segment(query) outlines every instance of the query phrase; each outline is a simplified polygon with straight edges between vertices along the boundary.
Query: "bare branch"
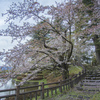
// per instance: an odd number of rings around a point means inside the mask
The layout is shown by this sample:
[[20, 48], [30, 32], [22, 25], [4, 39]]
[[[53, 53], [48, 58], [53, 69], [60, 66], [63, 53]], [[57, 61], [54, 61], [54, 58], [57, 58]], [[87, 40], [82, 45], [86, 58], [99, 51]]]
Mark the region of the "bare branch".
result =
[[51, 50], [55, 50], [55, 51], [59, 49], [56, 48], [47, 46], [45, 42], [45, 39], [44, 41], [44, 47]]
[[37, 51], [38, 52], [45, 54], [52, 59], [53, 59], [53, 60], [57, 65], [58, 63], [54, 57], [50, 54], [44, 51], [39, 51], [41, 50]]

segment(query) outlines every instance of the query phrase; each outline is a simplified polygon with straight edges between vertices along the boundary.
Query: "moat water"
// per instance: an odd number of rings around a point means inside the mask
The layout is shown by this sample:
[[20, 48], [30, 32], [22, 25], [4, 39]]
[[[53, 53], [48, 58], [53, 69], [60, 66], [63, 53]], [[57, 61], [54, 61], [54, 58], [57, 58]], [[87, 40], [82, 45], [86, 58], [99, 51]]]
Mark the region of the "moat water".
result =
[[[15, 88], [16, 86], [16, 85], [12, 80], [11, 78], [7, 83], [2, 86], [1, 87], [1, 82], [0, 83], [1, 88], [0, 86], [0, 90], [9, 89]], [[15, 93], [15, 91], [9, 91], [7, 92], [0, 92], [0, 96], [7, 95], [9, 95]], [[3, 80], [4, 79], [0, 79], [2, 82]]]

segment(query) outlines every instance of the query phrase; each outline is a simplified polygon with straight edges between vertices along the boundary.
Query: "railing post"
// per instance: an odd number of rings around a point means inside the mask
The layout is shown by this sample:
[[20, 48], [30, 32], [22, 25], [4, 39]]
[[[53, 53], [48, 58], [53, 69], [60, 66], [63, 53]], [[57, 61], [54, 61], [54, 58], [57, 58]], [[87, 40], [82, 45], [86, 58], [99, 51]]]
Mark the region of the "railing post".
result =
[[86, 74], [86, 69], [84, 69], [84, 77], [85, 77], [87, 73]]
[[70, 79], [70, 87], [73, 88], [73, 81], [74, 80]]
[[82, 70], [82, 78], [84, 78], [84, 70]]
[[75, 80], [75, 84], [77, 84], [77, 75], [76, 73]]
[[85, 70], [85, 75], [87, 71], [85, 68], [84, 72]]
[[19, 100], [19, 96], [20, 90], [20, 86], [17, 86], [16, 89], [16, 100]]
[[41, 91], [42, 89], [41, 94], [41, 99], [44, 99], [44, 82], [42, 82], [41, 85]]
[[79, 72], [79, 82], [81, 79], [81, 72]]
[[70, 79], [68, 79], [68, 89], [70, 89]]
[[62, 81], [60, 79], [60, 92], [62, 92]]

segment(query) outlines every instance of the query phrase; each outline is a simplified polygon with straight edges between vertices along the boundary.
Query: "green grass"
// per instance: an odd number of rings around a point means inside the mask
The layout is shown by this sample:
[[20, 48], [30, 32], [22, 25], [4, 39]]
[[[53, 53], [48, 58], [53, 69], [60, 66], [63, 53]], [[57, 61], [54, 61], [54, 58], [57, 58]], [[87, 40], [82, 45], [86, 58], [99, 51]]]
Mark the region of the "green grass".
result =
[[82, 71], [82, 67], [78, 66], [74, 66], [70, 65], [69, 70], [69, 74], [77, 74]]
[[100, 100], [100, 92], [99, 92], [95, 94], [94, 94], [92, 99], [89, 100]]
[[21, 82], [21, 80], [17, 80], [17, 78], [13, 79], [14, 80], [20, 82]]
[[[87, 95], [89, 94], [85, 95], [87, 94], [84, 95], [83, 93], [80, 93], [71, 89], [70, 91], [66, 91], [65, 90], [66, 94], [61, 93], [63, 94], [60, 93], [60, 95], [57, 95], [53, 97], [49, 98], [49, 100], [70, 100], [70, 96], [68, 95], [72, 95], [72, 97], [73, 97], [73, 99], [73, 100], [75, 99], [76, 100], [75, 98], [77, 97], [81, 95], [82, 96], [84, 97], [85, 96], [91, 97], [93, 95]], [[100, 100], [100, 96], [99, 98], [98, 96], [99, 99], [90, 99], [93, 100]], [[43, 100], [48, 100], [48, 98], [47, 98]], [[75, 97], [74, 97], [73, 96], [77, 96]], [[94, 96], [94, 98], [95, 98], [95, 97]], [[72, 99], [71, 99], [71, 100], [72, 100]]]
[[31, 80], [27, 82], [39, 82], [40, 85], [43, 81], [45, 85], [47, 82], [47, 80], [45, 79], [41, 79], [43, 80]]
[[[45, 79], [41, 79], [43, 80], [31, 80], [26, 82], [39, 82], [40, 85], [42, 81], [43, 82], [44, 82], [45, 85], [47, 82], [47, 80]], [[13, 79], [16, 81], [17, 81], [21, 82], [22, 80]]]
[[[50, 89], [49, 92], [49, 97], [47, 97], [47, 92], [45, 93], [44, 94], [45, 99], [41, 99], [40, 95], [39, 97], [38, 95], [37, 100], [49, 100], [47, 99], [57, 98], [58, 96], [59, 95], [63, 94], [64, 90], [62, 93], [59, 91], [59, 87], [57, 90], [57, 94], [56, 95], [54, 90], [53, 93], [53, 94], [52, 96]], [[35, 98], [32, 98], [32, 100], [35, 100]], [[57, 100], [59, 99], [56, 99]], [[61, 100], [62, 100], [62, 99], [61, 98]], [[53, 99], [53, 100], [54, 100], [54, 99]]]
[[[50, 89], [49, 92], [49, 97], [47, 97], [47, 92], [45, 93], [44, 94], [45, 99], [42, 99], [45, 100], [47, 100], [60, 94], [62, 93], [59, 91], [59, 87], [57, 90], [57, 94], [56, 95], [54, 90], [53, 93], [53, 94], [52, 96]], [[42, 100], [41, 98], [40, 96], [37, 96], [37, 100]], [[34, 98], [31, 99], [33, 100], [35, 100], [35, 96]], [[30, 99], [26, 99], [29, 100], [30, 100]]]

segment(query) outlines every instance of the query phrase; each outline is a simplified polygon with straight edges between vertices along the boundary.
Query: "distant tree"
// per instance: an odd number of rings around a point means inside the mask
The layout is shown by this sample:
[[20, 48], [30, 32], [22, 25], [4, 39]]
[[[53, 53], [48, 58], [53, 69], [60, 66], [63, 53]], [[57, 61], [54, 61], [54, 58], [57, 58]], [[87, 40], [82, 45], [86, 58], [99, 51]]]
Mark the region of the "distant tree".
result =
[[88, 41], [91, 39], [93, 40], [93, 43], [95, 47], [96, 57], [98, 64], [100, 64], [100, 3], [99, 5], [98, 0], [80, 0], [80, 2], [78, 2], [80, 6], [78, 6], [76, 10], [77, 10], [77, 17], [78, 15], [75, 26], [76, 30], [75, 29], [76, 33], [80, 34], [78, 36], [78, 38], [85, 39]]

